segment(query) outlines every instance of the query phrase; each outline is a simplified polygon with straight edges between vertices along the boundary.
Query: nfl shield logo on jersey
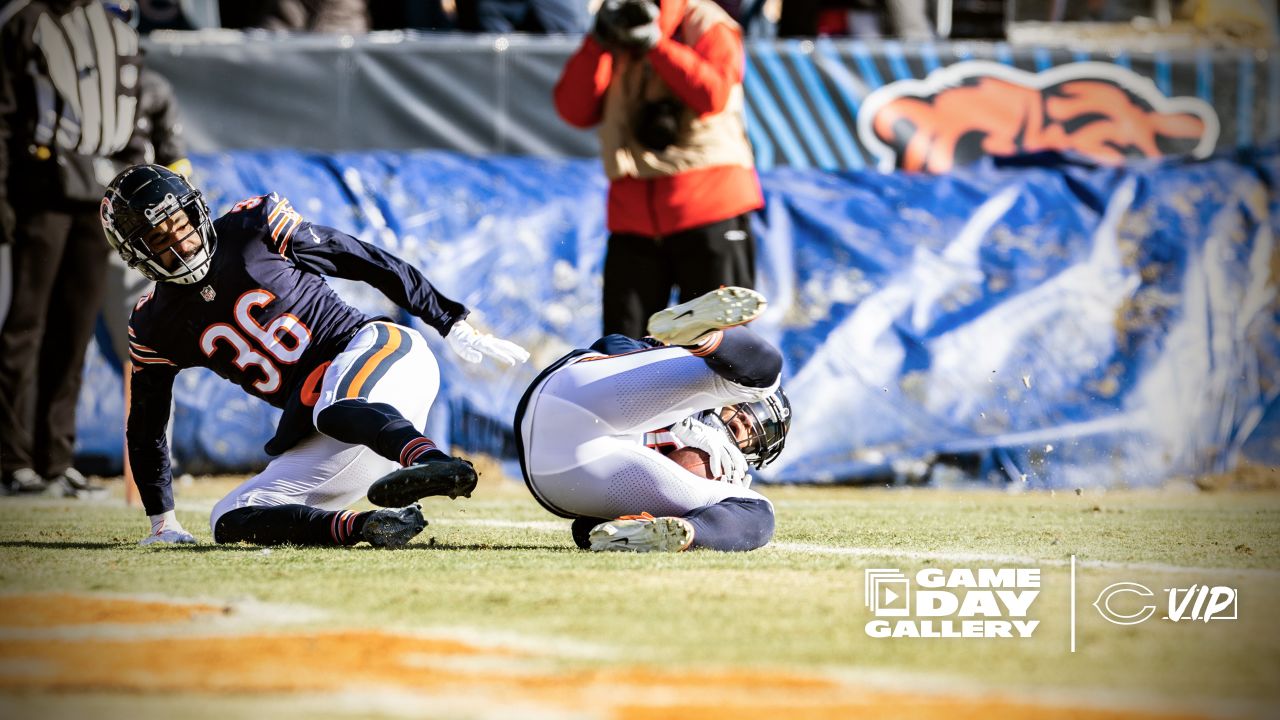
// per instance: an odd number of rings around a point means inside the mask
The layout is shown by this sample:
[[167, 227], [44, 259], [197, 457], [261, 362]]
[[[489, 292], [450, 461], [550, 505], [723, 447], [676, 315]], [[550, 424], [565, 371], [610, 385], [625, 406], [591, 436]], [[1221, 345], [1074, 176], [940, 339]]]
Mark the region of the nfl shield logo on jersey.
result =
[[216, 293], [211, 285], [206, 285], [201, 288], [200, 293], [204, 301], [209, 302], [213, 301], [216, 297]]

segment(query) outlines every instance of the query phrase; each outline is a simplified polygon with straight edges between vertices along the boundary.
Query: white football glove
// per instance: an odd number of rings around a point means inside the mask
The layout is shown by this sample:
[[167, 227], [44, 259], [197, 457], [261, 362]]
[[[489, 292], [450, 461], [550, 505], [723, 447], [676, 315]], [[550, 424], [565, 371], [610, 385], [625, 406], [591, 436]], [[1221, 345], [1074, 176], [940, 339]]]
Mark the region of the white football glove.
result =
[[731, 484], [749, 487], [753, 478], [747, 473], [748, 464], [742, 452], [730, 438], [726, 432], [707, 425], [690, 416], [671, 426], [670, 431], [675, 438], [685, 445], [700, 449], [708, 453], [710, 470], [717, 480]]
[[459, 320], [453, 325], [446, 338], [448, 346], [468, 363], [479, 363], [485, 355], [511, 366], [527, 361], [529, 354], [525, 349], [515, 343], [499, 338], [487, 333], [480, 333], [464, 320]]
[[197, 544], [195, 537], [185, 530], [177, 519], [174, 511], [170, 510], [162, 514], [149, 516], [152, 527], [152, 533], [138, 543], [142, 546], [147, 546], [158, 543], [165, 544]]

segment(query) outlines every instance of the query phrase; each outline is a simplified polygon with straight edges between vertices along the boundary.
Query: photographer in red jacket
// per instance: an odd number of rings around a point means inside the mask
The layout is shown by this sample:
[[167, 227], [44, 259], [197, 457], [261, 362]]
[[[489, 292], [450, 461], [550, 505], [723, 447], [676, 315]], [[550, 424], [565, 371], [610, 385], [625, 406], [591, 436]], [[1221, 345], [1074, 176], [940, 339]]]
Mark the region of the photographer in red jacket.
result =
[[583, 128], [597, 124], [605, 172], [610, 180], [607, 220], [610, 233], [604, 271], [604, 333], [642, 337], [648, 316], [666, 307], [675, 286], [681, 303], [724, 285], [754, 286], [754, 250], [748, 214], [764, 205], [743, 118], [743, 49], [739, 25], [711, 0], [605, 0], [596, 16], [593, 29], [566, 65], [553, 94], [558, 113], [569, 123]]

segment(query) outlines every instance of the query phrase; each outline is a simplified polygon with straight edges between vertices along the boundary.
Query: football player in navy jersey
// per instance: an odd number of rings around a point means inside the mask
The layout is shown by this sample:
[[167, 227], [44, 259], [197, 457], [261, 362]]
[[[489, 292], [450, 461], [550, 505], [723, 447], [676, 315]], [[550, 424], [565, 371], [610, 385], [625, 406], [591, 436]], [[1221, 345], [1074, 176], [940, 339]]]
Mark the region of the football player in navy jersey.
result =
[[[283, 197], [271, 194], [248, 198], [214, 221], [201, 194], [182, 177], [159, 165], [136, 165], [114, 178], [101, 204], [101, 219], [108, 241], [128, 265], [156, 283], [154, 291], [137, 302], [130, 321], [131, 397], [126, 431], [129, 460], [152, 530], [142, 544], [196, 542], [175, 518], [166, 431], [175, 376], [182, 368], [205, 367], [283, 411], [275, 436], [266, 444], [271, 463], [216, 504], [209, 521], [215, 542], [348, 546], [363, 540], [377, 546], [401, 547], [426, 526], [416, 499], [436, 495], [469, 495], [478, 480], [470, 462], [443, 453], [421, 432], [439, 387], [438, 363], [418, 331], [351, 308], [324, 282], [323, 275], [364, 281], [446, 337], [448, 345], [470, 363], [487, 356], [512, 366], [529, 358], [519, 345], [476, 331], [465, 319], [468, 309], [438, 292], [420, 272], [395, 256], [334, 229], [306, 222]], [[355, 513], [345, 508], [364, 496], [387, 509]]]
[[748, 551], [767, 545], [774, 532], [774, 509], [766, 497], [752, 490], [748, 466], [762, 468], [780, 455], [791, 423], [791, 406], [779, 383], [783, 360], [779, 351], [744, 325], [762, 312], [766, 304], [762, 295], [744, 287], [724, 287], [654, 314], [648, 321], [648, 338], [636, 339], [620, 334], [606, 335], [587, 348], [574, 350], [544, 370], [530, 386], [518, 404], [514, 421], [522, 471], [531, 494], [550, 512], [574, 520], [571, 533], [578, 547], [597, 551], [672, 552], [701, 548], [723, 551]]

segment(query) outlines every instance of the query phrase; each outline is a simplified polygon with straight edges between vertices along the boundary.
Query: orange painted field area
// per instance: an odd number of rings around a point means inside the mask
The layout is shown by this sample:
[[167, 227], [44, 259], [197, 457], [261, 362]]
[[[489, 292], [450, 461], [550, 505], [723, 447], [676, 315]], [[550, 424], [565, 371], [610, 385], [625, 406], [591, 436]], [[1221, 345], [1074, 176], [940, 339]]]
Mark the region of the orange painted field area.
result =
[[[1011, 697], [886, 691], [816, 674], [724, 669], [688, 671], [606, 665], [593, 670], [548, 650], [360, 628], [268, 631], [249, 622], [237, 626], [234, 616], [219, 605], [61, 594], [0, 596], [0, 691], [64, 696], [69, 693], [232, 695], [387, 691], [448, 700], [449, 706], [480, 714], [499, 708], [525, 708], [553, 717], [645, 718], [649, 717], [730, 718], [737, 720], [888, 718], [912, 720], [1025, 717], [1057, 719], [1186, 718], [1198, 716], [1039, 703]], [[117, 630], [122, 626], [155, 625], [134, 638]], [[231, 616], [211, 631], [210, 617]]]

